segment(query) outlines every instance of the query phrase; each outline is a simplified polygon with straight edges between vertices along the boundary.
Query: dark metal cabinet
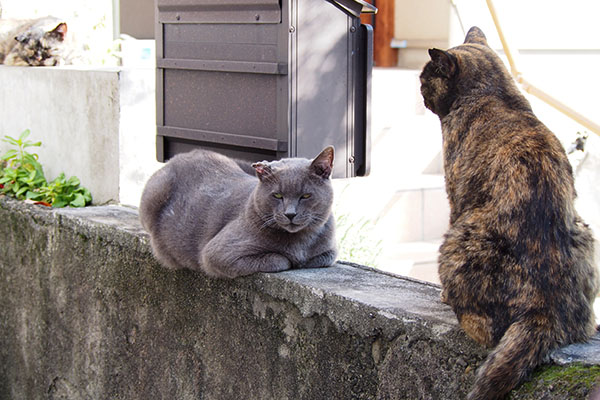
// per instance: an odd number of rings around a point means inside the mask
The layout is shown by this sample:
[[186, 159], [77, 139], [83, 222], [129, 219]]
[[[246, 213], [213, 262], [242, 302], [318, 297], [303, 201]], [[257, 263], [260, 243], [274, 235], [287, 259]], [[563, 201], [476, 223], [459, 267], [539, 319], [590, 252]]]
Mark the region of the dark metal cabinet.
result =
[[164, 161], [176, 154], [200, 147], [217, 151], [233, 157], [250, 161], [288, 157], [313, 157], [328, 144], [336, 147], [335, 177], [365, 176], [369, 171], [369, 133], [370, 80], [372, 65], [372, 27], [360, 23], [360, 12], [375, 10], [364, 1], [350, 0], [157, 0], [156, 42], [157, 46], [157, 159]]

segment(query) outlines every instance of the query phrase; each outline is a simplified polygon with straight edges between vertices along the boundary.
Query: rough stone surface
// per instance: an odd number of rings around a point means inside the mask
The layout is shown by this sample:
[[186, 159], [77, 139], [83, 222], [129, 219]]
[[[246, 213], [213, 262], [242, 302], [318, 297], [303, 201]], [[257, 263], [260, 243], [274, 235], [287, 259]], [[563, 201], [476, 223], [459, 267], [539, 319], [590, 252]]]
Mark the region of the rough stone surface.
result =
[[[210, 279], [194, 271], [172, 271], [161, 268], [151, 255], [147, 237], [138, 223], [137, 210], [114, 206], [54, 210], [0, 198], [0, 399], [388, 399], [463, 399], [474, 379], [474, 371], [487, 353], [462, 333], [451, 310], [439, 302], [439, 287], [343, 263], [327, 269], [289, 271], [276, 274], [260, 274], [231, 281]], [[535, 393], [521, 398], [538, 398]]]
[[591, 339], [589, 343], [583, 344], [573, 344], [554, 351], [551, 355], [551, 360], [558, 365], [565, 365], [573, 363], [580, 363], [586, 365], [600, 365], [600, 332], [596, 336]]

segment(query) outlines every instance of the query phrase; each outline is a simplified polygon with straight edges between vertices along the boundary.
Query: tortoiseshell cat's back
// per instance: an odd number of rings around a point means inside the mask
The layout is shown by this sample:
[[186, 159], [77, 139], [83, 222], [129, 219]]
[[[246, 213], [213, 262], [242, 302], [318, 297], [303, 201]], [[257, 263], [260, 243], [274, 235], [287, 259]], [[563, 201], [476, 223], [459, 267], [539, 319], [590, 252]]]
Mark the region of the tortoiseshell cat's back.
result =
[[583, 223], [574, 208], [575, 191], [571, 166], [559, 141], [534, 115], [528, 102], [522, 95], [500, 59], [488, 46], [483, 32], [475, 27], [468, 32], [464, 44], [446, 51], [430, 49], [431, 61], [425, 66], [421, 75], [421, 90], [426, 106], [439, 116], [442, 127], [445, 180], [450, 207], [450, 226], [440, 250], [439, 272], [443, 290], [441, 299], [452, 307], [463, 329], [479, 343], [495, 347], [478, 371], [469, 399], [499, 399], [524, 380], [534, 367], [540, 364], [551, 349], [571, 343], [585, 341], [595, 332], [595, 325], [592, 305], [598, 291], [598, 276], [593, 257], [593, 238], [589, 227]]
[[67, 31], [67, 23], [55, 17], [49, 16], [30, 20], [0, 19], [0, 63], [7, 65], [24, 66], [52, 66], [70, 64], [73, 52], [73, 44], [66, 39]]

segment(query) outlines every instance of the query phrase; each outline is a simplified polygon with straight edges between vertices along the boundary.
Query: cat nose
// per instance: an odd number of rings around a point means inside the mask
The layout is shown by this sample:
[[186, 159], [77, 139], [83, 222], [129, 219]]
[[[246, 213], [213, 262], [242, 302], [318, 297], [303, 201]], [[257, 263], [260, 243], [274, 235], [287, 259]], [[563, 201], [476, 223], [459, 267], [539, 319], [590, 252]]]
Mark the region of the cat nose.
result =
[[290, 223], [297, 214], [294, 212], [290, 212], [283, 214], [289, 219]]

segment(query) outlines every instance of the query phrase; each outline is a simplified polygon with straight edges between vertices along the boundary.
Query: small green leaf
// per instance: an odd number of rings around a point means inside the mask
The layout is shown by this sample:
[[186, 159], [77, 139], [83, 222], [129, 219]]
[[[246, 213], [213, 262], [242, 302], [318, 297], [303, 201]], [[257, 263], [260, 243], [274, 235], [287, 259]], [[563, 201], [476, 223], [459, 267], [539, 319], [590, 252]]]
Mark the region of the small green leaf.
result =
[[29, 133], [31, 133], [29, 129], [25, 129], [21, 134], [18, 141], [21, 142], [31, 134]]
[[56, 201], [52, 202], [52, 207], [55, 208], [62, 208], [68, 205], [68, 202], [63, 200], [54, 200]]
[[86, 203], [83, 195], [79, 193], [76, 193], [75, 195], [75, 199], [69, 203], [71, 204], [70, 205], [74, 207], [84, 207]]
[[8, 160], [15, 157], [18, 153], [17, 150], [13, 149], [9, 150], [0, 158], [0, 159], [4, 160]]
[[19, 197], [28, 190], [28, 187], [21, 187], [16, 193], [16, 197]]
[[67, 182], [68, 185], [71, 186], [76, 187], [80, 185], [80, 181], [76, 176], [72, 176]]
[[51, 183], [56, 184], [60, 184], [61, 186], [65, 184], [66, 182], [65, 174], [64, 173], [60, 173], [59, 176], [54, 179]]
[[29, 152], [24, 152], [23, 157], [23, 161], [29, 163], [37, 163], [37, 159], [35, 158], [34, 154], [28, 153]]
[[42, 143], [43, 142], [39, 141], [34, 143], [32, 142], [28, 142], [23, 144], [23, 148], [35, 146], [40, 147]]
[[19, 142], [15, 139], [7, 135], [5, 135], [4, 139], [1, 139], [4, 141], [10, 144], [17, 146], [19, 146]]
[[27, 190], [26, 197], [27, 199], [36, 200], [37, 200], [44, 195], [43, 194], [38, 192], [28, 191]]
[[86, 188], [82, 188], [82, 193], [86, 201], [86, 204], [88, 204], [92, 202], [92, 196], [90, 191]]

